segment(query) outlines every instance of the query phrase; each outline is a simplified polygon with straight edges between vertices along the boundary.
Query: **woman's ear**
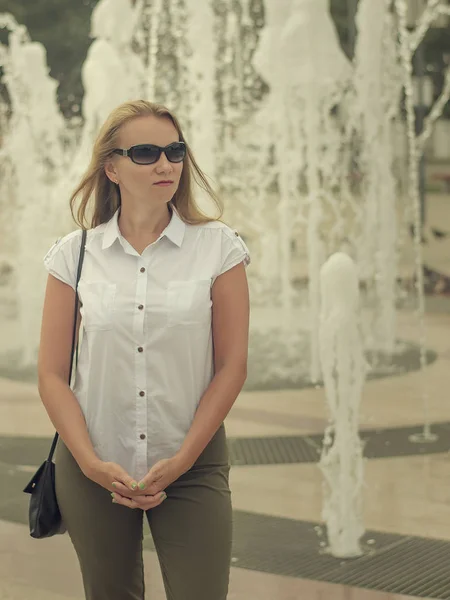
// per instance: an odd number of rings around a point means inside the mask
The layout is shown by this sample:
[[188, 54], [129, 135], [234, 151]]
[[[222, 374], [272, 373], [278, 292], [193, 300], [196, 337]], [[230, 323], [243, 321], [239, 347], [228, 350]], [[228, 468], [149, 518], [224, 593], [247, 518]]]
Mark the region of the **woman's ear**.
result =
[[104, 169], [105, 173], [107, 176], [113, 183], [118, 184], [119, 182], [118, 176], [113, 161], [108, 161], [105, 165]]

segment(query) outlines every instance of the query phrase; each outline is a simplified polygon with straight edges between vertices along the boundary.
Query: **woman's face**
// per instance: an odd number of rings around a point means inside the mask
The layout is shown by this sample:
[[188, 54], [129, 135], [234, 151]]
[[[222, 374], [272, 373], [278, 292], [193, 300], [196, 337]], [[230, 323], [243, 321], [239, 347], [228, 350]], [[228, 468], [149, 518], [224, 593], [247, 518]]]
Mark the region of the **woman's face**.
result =
[[[164, 152], [155, 164], [146, 165], [136, 164], [128, 157], [120, 156], [116, 154], [106, 168], [106, 173], [111, 180], [120, 185], [122, 198], [128, 196], [145, 201], [151, 200], [159, 203], [167, 203], [172, 199], [178, 187], [184, 163], [171, 163], [167, 158]], [[169, 118], [162, 118], [151, 116], [146, 116], [133, 119], [122, 126], [119, 132], [118, 148], [127, 149], [140, 144], [151, 144], [163, 147], [179, 140], [179, 135], [175, 127]], [[169, 185], [157, 185], [162, 181], [170, 181]]]

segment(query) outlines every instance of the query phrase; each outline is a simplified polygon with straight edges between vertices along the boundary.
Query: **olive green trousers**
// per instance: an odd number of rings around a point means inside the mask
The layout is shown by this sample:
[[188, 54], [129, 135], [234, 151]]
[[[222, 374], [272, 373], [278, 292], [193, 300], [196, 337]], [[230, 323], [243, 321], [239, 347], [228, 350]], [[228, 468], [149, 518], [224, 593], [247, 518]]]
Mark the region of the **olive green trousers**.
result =
[[[162, 504], [146, 513], [160, 565], [166, 593], [167, 600], [227, 600], [231, 554], [232, 522], [231, 496], [228, 483], [229, 467], [225, 431], [222, 426], [192, 468], [166, 489], [167, 498]], [[143, 546], [143, 512], [112, 503], [110, 492], [85, 477], [65, 445], [60, 440], [56, 453], [56, 492], [61, 513], [79, 560], [87, 600], [143, 600], [145, 596], [142, 550]]]

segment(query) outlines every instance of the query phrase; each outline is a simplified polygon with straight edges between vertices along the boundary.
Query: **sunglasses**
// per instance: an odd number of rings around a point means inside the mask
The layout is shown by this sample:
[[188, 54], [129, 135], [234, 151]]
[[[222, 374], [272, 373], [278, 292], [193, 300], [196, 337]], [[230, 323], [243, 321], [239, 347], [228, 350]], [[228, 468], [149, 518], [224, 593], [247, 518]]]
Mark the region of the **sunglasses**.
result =
[[147, 165], [156, 163], [160, 158], [163, 151], [170, 163], [179, 163], [183, 161], [186, 155], [186, 146], [184, 142], [174, 142], [165, 147], [149, 144], [141, 144], [133, 146], [128, 149], [114, 149], [113, 152], [122, 156], [128, 157], [135, 163], [141, 165]]

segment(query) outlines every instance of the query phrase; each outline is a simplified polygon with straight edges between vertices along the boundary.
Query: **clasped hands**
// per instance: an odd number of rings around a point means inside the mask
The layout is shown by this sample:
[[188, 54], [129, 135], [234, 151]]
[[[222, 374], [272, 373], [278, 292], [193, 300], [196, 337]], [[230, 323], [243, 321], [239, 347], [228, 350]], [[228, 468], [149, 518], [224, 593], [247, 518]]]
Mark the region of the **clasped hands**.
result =
[[98, 461], [85, 473], [89, 478], [111, 492], [113, 502], [134, 509], [149, 510], [161, 504], [167, 497], [165, 489], [187, 470], [183, 465], [179, 457], [176, 454], [173, 458], [159, 460], [140, 482], [135, 481], [121, 466], [111, 462]]

